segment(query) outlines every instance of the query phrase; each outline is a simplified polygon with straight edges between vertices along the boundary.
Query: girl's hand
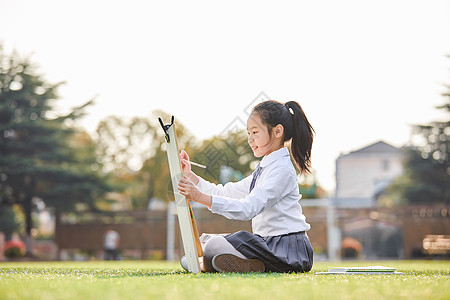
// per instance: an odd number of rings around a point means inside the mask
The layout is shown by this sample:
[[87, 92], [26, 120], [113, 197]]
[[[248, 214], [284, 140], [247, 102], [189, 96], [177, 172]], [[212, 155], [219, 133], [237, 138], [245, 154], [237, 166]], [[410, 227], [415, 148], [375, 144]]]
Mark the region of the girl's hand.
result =
[[197, 202], [206, 206], [211, 209], [212, 201], [212, 197], [203, 193], [199, 191], [192, 181], [188, 180], [185, 176], [179, 181], [178, 186], [179, 193], [186, 197], [187, 200], [191, 200]]
[[195, 183], [196, 184], [197, 184], [199, 179], [197, 177], [192, 171], [191, 169], [191, 165], [189, 162], [190, 160], [188, 154], [183, 150], [182, 149], [180, 156], [180, 161], [181, 163], [183, 176], [189, 179]]
[[182, 150], [180, 155], [180, 159], [182, 167], [182, 170], [183, 176], [188, 177], [192, 171], [191, 170], [191, 165], [189, 162], [190, 160], [188, 154], [183, 150]]

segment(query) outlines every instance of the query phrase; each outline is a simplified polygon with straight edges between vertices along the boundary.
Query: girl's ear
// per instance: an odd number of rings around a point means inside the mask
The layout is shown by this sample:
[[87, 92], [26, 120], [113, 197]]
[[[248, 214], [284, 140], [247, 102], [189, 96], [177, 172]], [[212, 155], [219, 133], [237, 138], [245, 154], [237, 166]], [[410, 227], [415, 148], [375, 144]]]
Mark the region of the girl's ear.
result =
[[273, 133], [276, 138], [280, 138], [283, 137], [284, 131], [284, 127], [280, 124], [276, 125], [273, 129]]

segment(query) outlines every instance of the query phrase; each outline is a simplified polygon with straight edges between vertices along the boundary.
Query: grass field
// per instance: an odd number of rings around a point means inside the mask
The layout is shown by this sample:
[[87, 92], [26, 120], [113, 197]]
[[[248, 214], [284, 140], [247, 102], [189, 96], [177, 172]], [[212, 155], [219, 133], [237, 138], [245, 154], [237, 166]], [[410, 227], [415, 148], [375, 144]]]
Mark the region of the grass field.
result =
[[[413, 299], [450, 299], [450, 261], [345, 261], [337, 263], [317, 262], [310, 273], [302, 274], [284, 274], [272, 273], [250, 274], [190, 274], [183, 271], [178, 263], [146, 261], [123, 261], [121, 262], [62, 262], [0, 263], [0, 299], [132, 299], [275, 299]], [[315, 272], [326, 271], [331, 266], [361, 266], [380, 265], [397, 268], [405, 275], [314, 275]]]

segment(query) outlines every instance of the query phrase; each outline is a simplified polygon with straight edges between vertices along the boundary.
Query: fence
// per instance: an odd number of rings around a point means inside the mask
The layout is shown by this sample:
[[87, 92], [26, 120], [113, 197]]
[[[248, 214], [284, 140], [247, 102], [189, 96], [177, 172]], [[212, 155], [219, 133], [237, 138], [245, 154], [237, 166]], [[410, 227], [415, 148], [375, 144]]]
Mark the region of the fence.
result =
[[[352, 237], [361, 242], [363, 249], [362, 254], [363, 258], [377, 258], [384, 257], [411, 258], [426, 254], [422, 245], [427, 235], [450, 235], [450, 206], [410, 206], [391, 208], [353, 209], [335, 209], [337, 225], [341, 232], [342, 238]], [[142, 212], [121, 212], [105, 214], [86, 214], [81, 217], [75, 217], [68, 215], [63, 215], [56, 221], [55, 239], [60, 255], [62, 251], [77, 249], [89, 252], [98, 257], [103, 249], [103, 234], [108, 230], [113, 229], [120, 234], [120, 248], [123, 253], [138, 259], [157, 258], [166, 258], [167, 252], [167, 211], [144, 211]], [[251, 222], [229, 220], [221, 216], [213, 214], [205, 209], [194, 209], [199, 233], [228, 233], [243, 230], [251, 231]], [[326, 254], [327, 245], [326, 214], [326, 207], [304, 207], [303, 211], [312, 228], [308, 233], [316, 255]], [[181, 240], [178, 223], [175, 217], [175, 238], [174, 245], [175, 259], [182, 255]]]

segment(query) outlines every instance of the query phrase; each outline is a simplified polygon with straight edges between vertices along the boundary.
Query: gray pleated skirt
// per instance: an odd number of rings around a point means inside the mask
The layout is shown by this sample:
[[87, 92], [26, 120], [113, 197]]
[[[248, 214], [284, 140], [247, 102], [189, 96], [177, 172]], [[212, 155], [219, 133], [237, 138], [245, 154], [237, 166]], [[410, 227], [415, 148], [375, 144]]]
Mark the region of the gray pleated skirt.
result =
[[235, 233], [223, 236], [237, 250], [249, 259], [259, 259], [264, 262], [267, 272], [307, 272], [311, 270], [313, 265], [313, 251], [308, 236], [303, 232], [299, 232], [276, 236], [264, 237], [244, 231], [240, 231]]

